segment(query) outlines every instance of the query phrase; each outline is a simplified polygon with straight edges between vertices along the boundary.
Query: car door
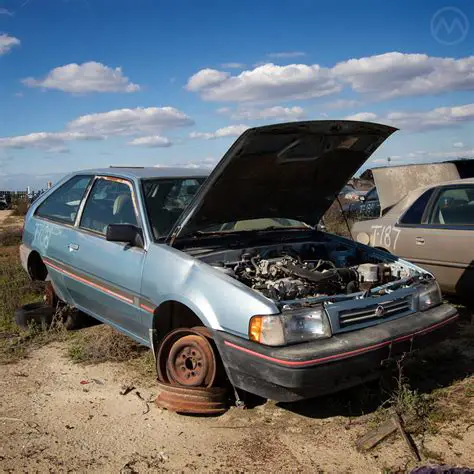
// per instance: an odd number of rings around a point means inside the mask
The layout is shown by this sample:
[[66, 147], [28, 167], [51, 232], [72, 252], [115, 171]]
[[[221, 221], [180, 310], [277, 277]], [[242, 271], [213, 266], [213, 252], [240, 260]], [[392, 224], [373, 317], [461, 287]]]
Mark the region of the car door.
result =
[[111, 224], [131, 224], [141, 228], [141, 221], [136, 203], [137, 196], [133, 182], [120, 178], [101, 176], [95, 179], [85, 202], [75, 234], [67, 244], [70, 256], [69, 261], [74, 273], [73, 277], [68, 279], [68, 289], [76, 306], [104, 321], [109, 323], [143, 342], [147, 341], [148, 334], [143, 325], [142, 314], [139, 303], [142, 271], [146, 252], [141, 248], [122, 243], [107, 241], [105, 237], [107, 226]]
[[93, 179], [93, 175], [74, 175], [53, 191], [34, 209], [32, 218], [25, 223], [23, 241], [40, 254], [48, 270], [48, 275], [58, 296], [65, 302], [73, 304], [71, 296], [67, 290], [67, 274], [64, 270], [69, 263], [70, 255], [67, 244], [73, 239], [76, 232], [74, 226], [81, 203]]
[[434, 274], [443, 290], [450, 293], [464, 293], [474, 288], [474, 185], [454, 185], [449, 186], [440, 186], [427, 191], [426, 196], [420, 197], [421, 204], [412, 215], [417, 219], [422, 208], [424, 209], [421, 222], [409, 224], [410, 214], [405, 214], [400, 223], [402, 230], [400, 234], [398, 246], [398, 254], [421, 266]]

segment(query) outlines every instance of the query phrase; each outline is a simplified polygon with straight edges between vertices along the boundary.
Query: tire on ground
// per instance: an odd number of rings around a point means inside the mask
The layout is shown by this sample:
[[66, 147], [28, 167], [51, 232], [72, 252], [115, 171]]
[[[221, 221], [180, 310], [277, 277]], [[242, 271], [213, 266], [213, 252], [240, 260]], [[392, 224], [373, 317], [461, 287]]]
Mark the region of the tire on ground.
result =
[[27, 304], [15, 310], [15, 321], [17, 325], [25, 329], [29, 328], [32, 325], [36, 325], [45, 328], [49, 327], [51, 324], [55, 310], [54, 308], [41, 302], [39, 303], [35, 303]]

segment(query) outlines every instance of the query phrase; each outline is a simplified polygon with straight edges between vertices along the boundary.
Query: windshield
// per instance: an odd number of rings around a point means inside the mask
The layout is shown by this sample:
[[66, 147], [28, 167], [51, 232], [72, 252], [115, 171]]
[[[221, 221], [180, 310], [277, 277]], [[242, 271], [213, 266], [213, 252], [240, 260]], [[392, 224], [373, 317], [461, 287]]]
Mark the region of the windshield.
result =
[[200, 230], [200, 233], [214, 233], [256, 231], [270, 230], [301, 229], [311, 229], [312, 227], [300, 221], [283, 218], [258, 218], [256, 219], [250, 219], [213, 225]]
[[142, 189], [147, 213], [151, 228], [155, 239], [166, 237], [173, 227], [180, 215], [190, 202], [206, 178], [204, 177], [191, 178], [162, 178], [143, 180]]

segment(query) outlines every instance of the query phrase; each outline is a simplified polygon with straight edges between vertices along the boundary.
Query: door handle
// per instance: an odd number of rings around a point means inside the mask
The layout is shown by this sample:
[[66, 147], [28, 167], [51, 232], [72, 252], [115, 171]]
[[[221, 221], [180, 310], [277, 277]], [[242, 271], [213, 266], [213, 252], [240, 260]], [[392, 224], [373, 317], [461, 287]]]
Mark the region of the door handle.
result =
[[415, 240], [417, 245], [424, 245], [425, 243], [425, 242], [424, 238], [420, 237], [416, 237], [416, 239]]
[[71, 252], [79, 250], [79, 245], [74, 243], [70, 243], [68, 246], [70, 252], [71, 250]]

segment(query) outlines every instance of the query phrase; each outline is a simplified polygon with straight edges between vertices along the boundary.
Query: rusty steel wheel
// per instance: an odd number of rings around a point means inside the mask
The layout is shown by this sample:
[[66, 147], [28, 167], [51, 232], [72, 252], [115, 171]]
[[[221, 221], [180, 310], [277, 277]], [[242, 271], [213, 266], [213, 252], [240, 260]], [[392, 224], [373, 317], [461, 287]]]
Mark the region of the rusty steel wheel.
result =
[[193, 329], [180, 328], [169, 333], [160, 346], [157, 356], [157, 365], [158, 379], [163, 382], [178, 386], [187, 387], [211, 387], [215, 381], [216, 375], [216, 360], [213, 348], [207, 338], [198, 331]]
[[171, 411], [184, 414], [218, 415], [227, 411], [227, 390], [223, 388], [181, 387], [173, 386], [168, 384], [158, 383], [158, 387], [160, 392], [156, 399], [157, 406]]
[[54, 308], [56, 308], [58, 302], [58, 298], [50, 281], [47, 281], [45, 286], [44, 295], [44, 300], [45, 304], [50, 306]]

